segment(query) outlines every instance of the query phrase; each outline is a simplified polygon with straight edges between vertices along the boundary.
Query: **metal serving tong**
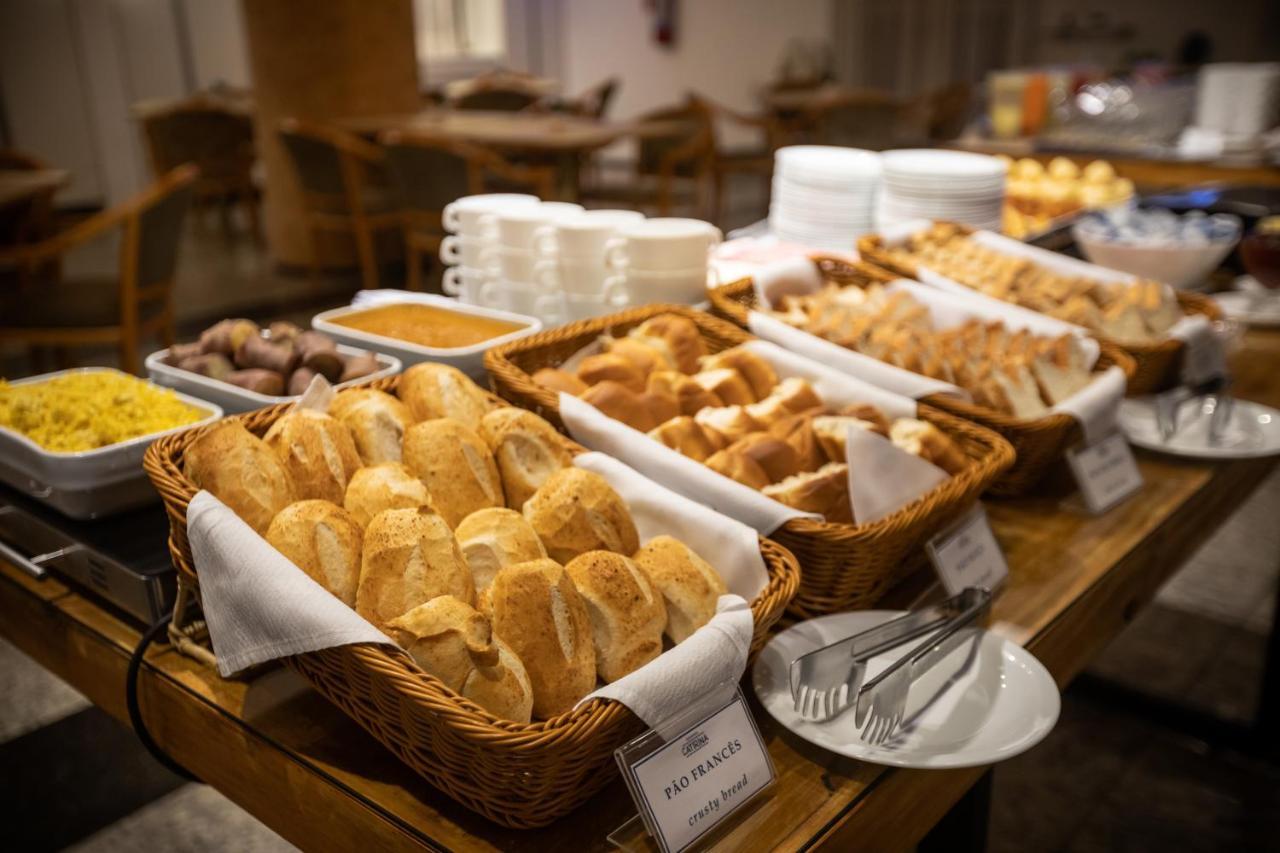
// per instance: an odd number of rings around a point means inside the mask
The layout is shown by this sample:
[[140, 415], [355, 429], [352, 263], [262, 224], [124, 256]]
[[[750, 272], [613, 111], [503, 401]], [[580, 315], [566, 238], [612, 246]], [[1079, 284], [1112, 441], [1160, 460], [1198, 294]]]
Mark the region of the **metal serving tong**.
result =
[[[950, 599], [909, 613], [873, 628], [798, 657], [790, 664], [789, 679], [796, 713], [806, 720], [820, 722], [832, 719], [857, 702], [856, 724], [861, 728], [872, 710], [878, 710], [867, 729], [885, 729], [881, 742], [900, 724], [910, 682], [944, 657], [966, 636], [960, 629], [973, 623], [985, 612], [990, 602], [990, 594], [986, 589], [968, 588]], [[925, 635], [929, 638], [863, 686], [868, 661], [873, 657]]]
[[1230, 383], [1227, 378], [1219, 376], [1195, 386], [1182, 386], [1155, 396], [1155, 411], [1157, 427], [1163, 441], [1168, 442], [1179, 430], [1179, 412], [1182, 405], [1189, 400], [1200, 400], [1210, 413], [1210, 417], [1207, 441], [1210, 446], [1216, 446], [1220, 440], [1223, 427], [1229, 422], [1233, 407], [1233, 399], [1229, 393]]

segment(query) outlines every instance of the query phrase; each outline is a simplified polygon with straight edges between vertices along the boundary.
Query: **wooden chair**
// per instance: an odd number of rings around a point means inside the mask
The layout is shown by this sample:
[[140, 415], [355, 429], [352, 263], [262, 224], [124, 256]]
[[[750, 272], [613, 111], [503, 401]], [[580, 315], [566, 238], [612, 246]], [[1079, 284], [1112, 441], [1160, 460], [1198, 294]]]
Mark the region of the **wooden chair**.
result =
[[255, 238], [261, 237], [259, 213], [260, 194], [252, 176], [256, 156], [252, 118], [244, 112], [231, 109], [217, 99], [196, 96], [139, 115], [138, 119], [142, 129], [154, 175], [158, 177], [186, 163], [192, 163], [200, 168], [200, 176], [194, 187], [194, 204], [199, 207], [218, 205], [222, 208], [224, 228], [230, 230], [229, 210], [237, 204], [244, 210]]
[[455, 110], [502, 111], [512, 112], [524, 110], [539, 101], [541, 96], [532, 92], [516, 89], [477, 89], [455, 98], [450, 104]]
[[[17, 202], [0, 206], [0, 247], [37, 242], [50, 236], [54, 230], [54, 211], [53, 198], [58, 188], [51, 187], [47, 190], [27, 197]], [[0, 171], [39, 171], [51, 168], [49, 164], [35, 156], [16, 149], [0, 149]]]
[[847, 90], [837, 92], [824, 99], [808, 110], [808, 118], [815, 130], [816, 141], [821, 144], [845, 146], [873, 150], [882, 150], [895, 147], [902, 138], [902, 125], [906, 110], [905, 104], [887, 93], [869, 90]]
[[600, 120], [604, 118], [621, 82], [617, 77], [610, 77], [591, 87], [574, 98], [546, 98], [538, 105], [545, 111], [562, 113]]
[[382, 150], [376, 145], [340, 129], [294, 118], [281, 121], [279, 131], [303, 193], [307, 225], [312, 247], [312, 274], [319, 278], [322, 234], [347, 233], [354, 240], [363, 289], [378, 288], [378, 268], [375, 238], [377, 232], [401, 228], [401, 217], [391, 197]]
[[676, 202], [693, 208], [695, 214], [708, 215], [715, 169], [715, 141], [712, 114], [704, 102], [690, 96], [683, 104], [654, 111], [637, 120], [630, 134], [636, 139], [637, 155], [631, 180], [624, 184], [603, 183], [583, 189], [583, 198], [598, 202], [622, 203], [637, 208], [649, 208], [661, 216], [668, 215]]
[[[122, 369], [137, 373], [141, 370], [139, 350], [143, 335], [156, 334], [165, 347], [174, 344], [173, 286], [185, 218], [199, 173], [195, 166], [187, 165], [169, 172], [144, 192], [116, 207], [93, 216], [70, 229], [39, 243], [0, 251], [0, 268], [16, 271], [15, 280], [0, 290], [0, 343], [20, 343], [32, 348], [49, 346], [61, 348], [114, 343], [118, 348]], [[117, 280], [48, 278], [49, 262], [88, 242], [117, 231], [120, 239]]]
[[[702, 95], [692, 95], [693, 99], [702, 104], [713, 118], [713, 221], [719, 222], [724, 211], [724, 197], [728, 178], [734, 174], [758, 175], [764, 183], [764, 198], [770, 194], [775, 152], [780, 143], [781, 129], [774, 117], [768, 114], [754, 115], [733, 110]], [[757, 132], [756, 144], [749, 147], [725, 147], [717, 130], [720, 124], [738, 125]]]
[[423, 255], [435, 256], [445, 235], [441, 219], [443, 207], [461, 196], [491, 191], [522, 190], [531, 191], [543, 198], [550, 198], [554, 190], [555, 171], [551, 168], [521, 166], [511, 163], [489, 150], [456, 140], [419, 132], [387, 131], [380, 138], [393, 188], [398, 198], [403, 224], [407, 270], [407, 285], [410, 290], [422, 290], [421, 263]]

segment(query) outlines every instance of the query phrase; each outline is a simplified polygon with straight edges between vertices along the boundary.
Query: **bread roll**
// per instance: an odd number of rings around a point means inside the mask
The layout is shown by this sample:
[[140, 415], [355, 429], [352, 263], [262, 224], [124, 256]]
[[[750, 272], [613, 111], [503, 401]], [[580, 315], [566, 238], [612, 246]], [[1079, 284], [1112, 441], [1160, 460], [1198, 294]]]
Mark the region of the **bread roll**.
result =
[[452, 418], [472, 430], [478, 430], [481, 418], [492, 406], [485, 394], [470, 378], [454, 367], [432, 362], [424, 362], [408, 368], [401, 377], [398, 391], [400, 399], [406, 404], [415, 422], [441, 418]]
[[876, 433], [875, 424], [855, 417], [843, 416], [820, 416], [812, 419], [813, 431], [826, 458], [832, 462], [846, 462], [847, 430], [852, 427]]
[[759, 490], [770, 484], [771, 480], [762, 467], [752, 458], [736, 451], [727, 449], [716, 452], [704, 462], [712, 470], [751, 488]]
[[507, 505], [518, 510], [524, 503], [553, 472], [572, 464], [572, 455], [565, 445], [564, 440], [546, 420], [528, 411], [512, 407], [503, 407], [492, 410], [482, 419], [480, 434], [492, 453], [498, 468]]
[[606, 352], [620, 356], [629, 362], [646, 377], [655, 370], [677, 370], [671, 350], [663, 341], [657, 341], [656, 347], [645, 340], [629, 338], [604, 338], [603, 343]]
[[745, 407], [748, 414], [763, 427], [767, 428], [793, 414], [793, 413], [779, 397], [770, 396]]
[[736, 370], [750, 385], [755, 399], [760, 400], [769, 395], [778, 383], [778, 377], [771, 364], [760, 356], [748, 349], [738, 346], [703, 358], [700, 363], [702, 371], [707, 371], [725, 368]]
[[606, 550], [626, 554], [634, 553], [638, 546], [638, 535], [629, 509], [605, 479], [596, 473], [573, 467], [569, 467], [553, 473], [523, 507], [523, 514], [540, 538], [551, 558], [562, 563], [590, 550]]
[[485, 508], [477, 511], [466, 517], [457, 527], [455, 535], [470, 569], [477, 594], [484, 593], [498, 571], [506, 566], [547, 557], [545, 548], [530, 524], [518, 511], [505, 508]]
[[451, 528], [473, 512], [486, 507], [503, 506], [503, 490], [495, 461], [487, 446], [475, 432], [456, 420], [444, 417], [413, 424], [405, 434], [404, 449], [404, 463], [414, 475], [423, 481], [441, 515]]
[[666, 396], [675, 398], [680, 414], [693, 415], [704, 408], [725, 406], [724, 401], [689, 376], [673, 370], [671, 371], [656, 371], [648, 376], [646, 391], [650, 394]]
[[358, 453], [364, 465], [376, 465], [383, 462], [400, 462], [404, 432], [413, 421], [407, 406], [397, 398], [383, 391], [365, 388], [345, 390], [337, 394], [329, 409], [329, 414], [347, 426], [353, 438]]
[[696, 422], [705, 427], [718, 433], [725, 438], [727, 443], [731, 443], [751, 433], [760, 431], [761, 425], [752, 418], [742, 406], [735, 405], [719, 408], [703, 409], [694, 416]]
[[691, 374], [697, 371], [700, 358], [707, 354], [706, 346], [695, 323], [688, 318], [673, 314], [662, 314], [647, 320], [630, 333], [630, 337], [655, 337], [664, 340], [670, 348], [675, 357], [678, 369], [687, 374]]
[[577, 372], [578, 378], [589, 385], [595, 385], [606, 380], [616, 382], [637, 393], [643, 392], [645, 385], [645, 374], [629, 360], [615, 353], [601, 353], [583, 358]]
[[776, 482], [799, 472], [799, 456], [793, 448], [783, 440], [766, 432], [749, 434], [728, 447], [729, 452], [743, 455], [753, 460], [763, 469], [770, 483]]
[[520, 722], [530, 722], [532, 707], [532, 688], [523, 665], [506, 644], [493, 635], [489, 620], [468, 604], [451, 595], [437, 597], [392, 620], [385, 629], [389, 637], [406, 650], [421, 668], [498, 718]]
[[951, 438], [929, 422], [910, 418], [902, 418], [895, 421], [890, 428], [890, 438], [895, 445], [936, 465], [951, 475], [957, 474], [967, 466], [967, 459], [963, 451]]
[[426, 507], [435, 510], [426, 486], [404, 464], [397, 462], [388, 462], [358, 469], [352, 477], [344, 497], [343, 506], [363, 529], [383, 510]]
[[360, 577], [356, 595], [356, 612], [381, 629], [395, 618], [440, 595], [451, 595], [470, 605], [475, 602], [475, 590], [470, 571], [453, 534], [441, 516], [424, 507], [416, 509], [389, 509], [374, 517], [365, 532]]
[[[796, 451], [799, 471], [812, 471], [822, 466], [828, 461], [822, 449], [813, 427], [815, 416], [812, 412], [793, 414], [775, 423], [768, 428], [770, 433], [784, 440]], [[824, 411], [820, 408], [813, 411]]]
[[634, 561], [648, 576], [663, 597], [667, 614], [666, 633], [674, 643], [682, 642], [715, 615], [718, 597], [728, 593], [725, 581], [713, 567], [682, 542], [670, 536], [664, 535], [655, 537], [634, 555]]
[[659, 424], [648, 407], [646, 395], [634, 391], [622, 384], [611, 380], [605, 380], [592, 386], [580, 398], [591, 404], [605, 414], [640, 431], [648, 431]]
[[690, 416], [680, 416], [667, 421], [655, 429], [649, 431], [648, 435], [668, 447], [698, 461], [704, 461], [714, 453], [724, 447], [724, 439], [720, 434], [704, 428]]
[[361, 465], [360, 458], [349, 430], [341, 422], [326, 414], [306, 409], [295, 409], [281, 416], [266, 433], [264, 440], [289, 471], [298, 499], [320, 499], [341, 505], [350, 478]]
[[731, 368], [714, 369], [693, 374], [693, 379], [705, 389], [714, 394], [727, 405], [747, 405], [757, 401], [749, 383], [738, 371]]
[[872, 425], [872, 431], [885, 437], [889, 436], [890, 423], [884, 413], [877, 407], [868, 403], [857, 403], [844, 406], [836, 413], [839, 415], [853, 417], [868, 423]]
[[533, 717], [544, 719], [566, 712], [596, 686], [596, 666], [591, 624], [586, 605], [564, 568], [549, 558], [507, 566], [495, 576], [486, 599], [486, 608], [494, 633], [509, 645], [525, 667], [533, 692]]
[[591, 622], [598, 675], [607, 683], [615, 681], [656, 658], [662, 652], [662, 636], [668, 620], [662, 596], [642, 570], [628, 556], [606, 551], [591, 551], [574, 558], [564, 567], [586, 604]]
[[823, 402], [811, 385], [808, 381], [797, 377], [790, 377], [783, 380], [776, 386], [771, 395], [777, 398], [792, 412], [799, 412], [823, 406]]
[[574, 396], [580, 396], [589, 386], [572, 374], [558, 368], [541, 368], [532, 375], [532, 380], [537, 384], [556, 393], [564, 392]]
[[278, 456], [259, 438], [248, 431], [239, 421], [227, 420], [216, 424], [194, 441], [184, 452], [183, 473], [200, 488], [207, 490], [225, 504], [259, 534], [265, 534], [273, 518], [295, 500], [295, 490], [290, 473]]
[[841, 463], [829, 463], [816, 471], [798, 474], [763, 489], [765, 495], [795, 509], [822, 514], [829, 523], [854, 523], [847, 484], [848, 466]]
[[289, 505], [272, 520], [265, 537], [270, 544], [313, 579], [345, 604], [354, 607], [361, 566], [362, 530], [358, 522], [343, 508], [323, 500], [304, 500]]

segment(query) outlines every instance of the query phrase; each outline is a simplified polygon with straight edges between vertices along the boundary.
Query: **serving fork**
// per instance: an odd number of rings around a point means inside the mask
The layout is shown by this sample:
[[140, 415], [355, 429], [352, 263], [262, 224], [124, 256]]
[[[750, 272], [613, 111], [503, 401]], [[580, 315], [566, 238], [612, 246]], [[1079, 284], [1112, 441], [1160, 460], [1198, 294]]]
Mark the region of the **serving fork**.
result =
[[867, 662], [873, 657], [931, 632], [937, 631], [950, 620], [963, 613], [967, 591], [938, 604], [925, 607], [805, 654], [793, 660], [788, 671], [795, 712], [805, 720], [819, 723], [831, 719], [843, 712], [858, 696], [866, 671]]

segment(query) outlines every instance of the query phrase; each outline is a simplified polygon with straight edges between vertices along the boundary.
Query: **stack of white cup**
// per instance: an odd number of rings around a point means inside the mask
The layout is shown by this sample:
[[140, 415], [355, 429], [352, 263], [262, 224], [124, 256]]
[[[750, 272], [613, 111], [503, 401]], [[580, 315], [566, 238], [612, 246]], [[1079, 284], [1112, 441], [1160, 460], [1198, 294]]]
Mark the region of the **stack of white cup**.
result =
[[634, 305], [663, 302], [697, 305], [705, 301], [707, 287], [716, 282], [709, 282], [708, 251], [722, 240], [722, 234], [715, 226], [701, 220], [678, 218], [654, 218], [621, 227], [605, 248], [606, 262], [613, 274], [605, 282], [605, 293], [620, 291], [626, 294], [627, 302]]
[[544, 202], [531, 206], [521, 205], [500, 211], [494, 217], [496, 228], [495, 239], [483, 252], [482, 259], [489, 277], [481, 293], [482, 304], [518, 313], [540, 316], [538, 301], [539, 293], [535, 286], [534, 269], [538, 258], [535, 252], [535, 239], [543, 230], [559, 221], [579, 216], [584, 212], [581, 205], [562, 202]]
[[460, 198], [446, 206], [442, 213], [443, 226], [449, 233], [442, 242], [439, 254], [441, 261], [450, 267], [443, 274], [443, 292], [469, 304], [484, 304], [483, 293], [490, 278], [485, 258], [497, 237], [496, 217], [500, 212], [522, 208], [538, 207], [542, 202], [534, 195], [500, 193], [469, 196]]
[[605, 249], [619, 228], [646, 220], [643, 213], [626, 210], [590, 210], [577, 216], [565, 217], [539, 230], [535, 237], [535, 253], [538, 258], [535, 268], [535, 282], [541, 295], [539, 316], [554, 314], [567, 321], [605, 314], [627, 305], [626, 292], [618, 286], [607, 292], [605, 286], [610, 273], [605, 261]]

